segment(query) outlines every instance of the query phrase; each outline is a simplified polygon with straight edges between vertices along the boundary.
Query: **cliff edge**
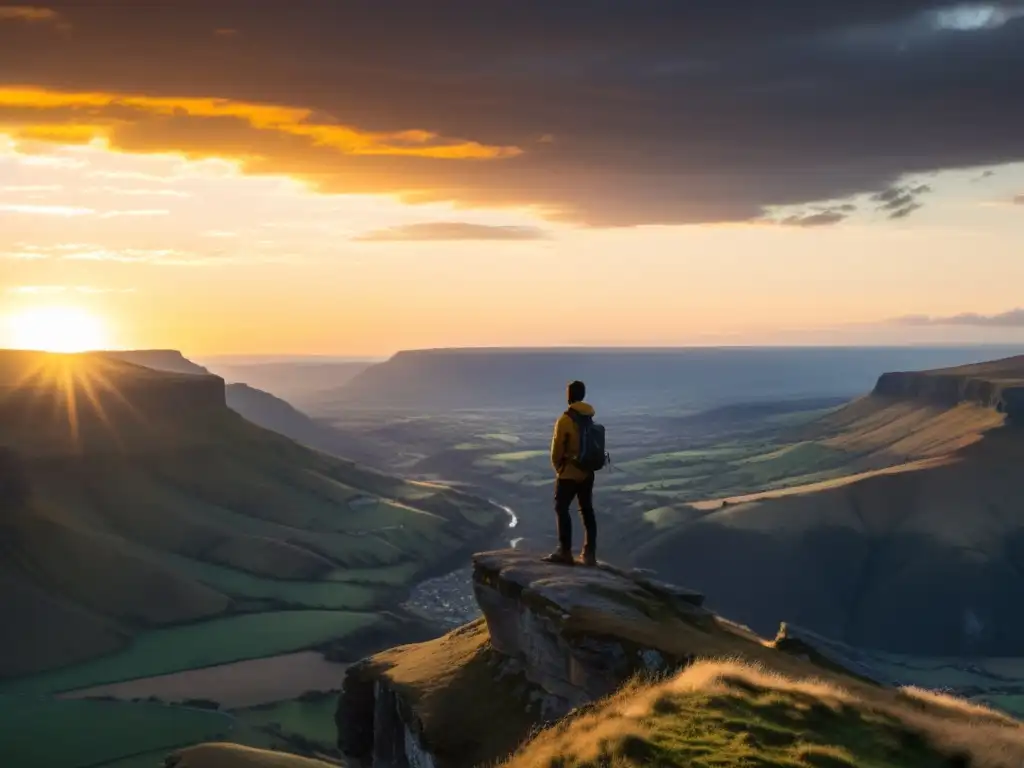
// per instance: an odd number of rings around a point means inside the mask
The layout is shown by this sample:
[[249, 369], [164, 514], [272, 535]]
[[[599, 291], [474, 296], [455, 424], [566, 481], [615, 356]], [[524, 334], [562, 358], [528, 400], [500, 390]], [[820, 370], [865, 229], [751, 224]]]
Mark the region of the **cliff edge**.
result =
[[925, 371], [884, 373], [879, 379], [873, 393], [882, 396], [921, 400], [947, 407], [968, 403], [994, 409], [1007, 415], [1008, 421], [1017, 424], [1024, 423], [1024, 355], [979, 364]]
[[[485, 616], [432, 641], [394, 648], [361, 661], [348, 669], [335, 718], [345, 765], [363, 768], [593, 768], [785, 766], [789, 768], [874, 766], [880, 768], [1016, 768], [1024, 758], [1024, 726], [1008, 716], [955, 698], [901, 687], [869, 655], [797, 627], [787, 626], [770, 642], [709, 612], [701, 594], [654, 580], [645, 572], [551, 565], [516, 550], [474, 555], [474, 591]], [[177, 752], [166, 765], [181, 768], [229, 765], [241, 768], [291, 764], [273, 754], [219, 745], [206, 745]], [[327, 763], [309, 761], [301, 766], [326, 768]]]
[[552, 565], [516, 550], [480, 553], [473, 557], [475, 594], [484, 617], [431, 642], [394, 648], [359, 662], [348, 670], [337, 714], [340, 750], [353, 759], [376, 768], [464, 768], [490, 764], [511, 754], [537, 729], [575, 716], [640, 679], [656, 680], [679, 674], [704, 659], [728, 659], [796, 679], [822, 678], [863, 696], [879, 695], [892, 680], [856, 650], [795, 627], [786, 627], [772, 643], [708, 611], [702, 594], [654, 580], [645, 572]]

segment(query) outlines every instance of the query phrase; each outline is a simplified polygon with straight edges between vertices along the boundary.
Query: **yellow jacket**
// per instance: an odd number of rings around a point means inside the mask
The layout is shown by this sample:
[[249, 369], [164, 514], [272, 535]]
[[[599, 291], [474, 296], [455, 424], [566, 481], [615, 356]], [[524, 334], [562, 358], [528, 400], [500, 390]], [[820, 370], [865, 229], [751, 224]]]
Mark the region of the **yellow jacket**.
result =
[[[589, 473], [577, 466], [572, 460], [578, 456], [579, 450], [579, 433], [577, 425], [568, 414], [562, 413], [556, 421], [550, 451], [552, 465], [556, 472], [558, 479], [577, 480], [584, 480]], [[594, 417], [595, 409], [585, 402], [575, 402], [568, 407], [582, 415]]]

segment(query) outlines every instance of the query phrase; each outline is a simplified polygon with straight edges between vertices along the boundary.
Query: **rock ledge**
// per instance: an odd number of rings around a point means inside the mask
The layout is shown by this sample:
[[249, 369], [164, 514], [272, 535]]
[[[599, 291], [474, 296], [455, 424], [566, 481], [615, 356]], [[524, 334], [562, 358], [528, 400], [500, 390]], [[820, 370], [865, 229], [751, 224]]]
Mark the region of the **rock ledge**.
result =
[[545, 712], [554, 717], [609, 694], [638, 673], [665, 674], [692, 661], [673, 652], [667, 635], [675, 622], [710, 628], [716, 619], [703, 605], [703, 594], [656, 581], [645, 574], [623, 571], [604, 565], [593, 568], [548, 564], [537, 556], [509, 550], [475, 554], [473, 581], [475, 596], [483, 612], [494, 649], [520, 666], [526, 678], [545, 693]]

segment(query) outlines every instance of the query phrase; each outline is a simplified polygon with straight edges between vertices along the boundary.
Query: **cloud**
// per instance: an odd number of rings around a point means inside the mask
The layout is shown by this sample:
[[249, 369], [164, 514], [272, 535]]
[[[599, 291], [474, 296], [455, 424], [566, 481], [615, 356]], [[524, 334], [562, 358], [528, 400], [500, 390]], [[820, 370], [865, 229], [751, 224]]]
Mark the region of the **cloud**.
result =
[[[0, 23], [0, 48], [12, 64], [4, 69], [0, 122], [26, 137], [71, 143], [102, 135], [115, 150], [232, 158], [248, 173], [288, 174], [324, 192], [387, 194], [412, 202], [451, 202], [463, 206], [531, 206], [550, 218], [601, 227], [760, 220], [770, 208], [797, 208], [876, 193], [932, 171], [996, 166], [1024, 159], [1024, 99], [1019, 98], [1024, 59], [1024, 24], [1016, 1], [959, 4], [941, 0], [867, 0], [844, 2], [722, 0], [712, 3], [616, 0], [587, 5], [536, 0], [498, 2], [395, 0], [384, 13], [378, 2], [314, 2], [301, 14], [283, 14], [278, 3], [238, 3], [222, 0], [154, 8], [152, 4], [61, 2], [51, 4], [76, 27], [72, 46], [54, 36], [26, 36]], [[236, 45], [211, 33], [224, 27], [244, 30]], [[906, 217], [923, 198], [881, 212]]]
[[[58, 260], [88, 262], [109, 262], [129, 264], [144, 264], [178, 266], [201, 266], [215, 263], [222, 264], [240, 259], [225, 254], [222, 250], [199, 252], [168, 248], [159, 249], [147, 248], [112, 248], [90, 243], [61, 243], [53, 245], [38, 245], [26, 243], [17, 243], [12, 250], [0, 253], [0, 258], [23, 260]], [[247, 264], [254, 259], [247, 257]]]
[[7, 213], [13, 214], [40, 215], [67, 217], [88, 215], [96, 213], [93, 209], [79, 206], [49, 205], [19, 204], [12, 204], [0, 203], [0, 214]]
[[518, 241], [547, 239], [547, 234], [542, 229], [526, 226], [498, 226], [459, 222], [426, 222], [406, 225], [373, 231], [357, 236], [353, 240], [365, 242], [424, 241], [484, 241]]
[[112, 210], [104, 212], [100, 215], [100, 218], [108, 219], [112, 218], [135, 217], [156, 217], [169, 215], [170, 211], [166, 209], [137, 209], [133, 210]]
[[9, 185], [0, 187], [0, 192], [32, 193], [61, 191], [63, 189], [61, 185], [53, 184], [32, 184], [30, 185]]
[[877, 210], [886, 213], [891, 221], [905, 218], [923, 206], [918, 198], [933, 191], [930, 184], [918, 184], [916, 185], [894, 185], [875, 194], [871, 199], [879, 204]]
[[14, 5], [12, 6], [0, 6], [0, 23], [8, 21], [22, 22], [32, 24], [50, 25], [63, 31], [70, 30], [70, 26], [63, 15], [50, 8], [30, 5]]
[[[445, 159], [489, 159], [515, 156], [522, 151], [512, 146], [487, 146], [471, 141], [444, 138], [430, 131], [415, 129], [387, 132], [372, 132], [318, 119], [309, 108], [208, 97], [163, 97], [111, 92], [72, 92], [30, 87], [0, 87], [0, 110], [48, 115], [51, 121], [36, 121], [14, 126], [14, 137], [34, 140], [80, 142], [101, 138], [130, 147], [157, 132], [164, 131], [183, 140], [189, 135], [201, 136], [205, 132], [212, 132], [213, 136], [264, 133], [263, 138], [287, 147], [290, 140], [299, 142], [298, 147], [327, 149], [344, 155], [399, 156]], [[88, 115], [88, 120], [80, 120], [83, 113]]]
[[105, 186], [87, 190], [90, 191], [96, 191], [108, 194], [127, 196], [138, 196], [142, 197], [147, 196], [166, 197], [187, 198], [191, 196], [190, 193], [171, 189], [124, 188], [112, 186]]
[[958, 315], [942, 317], [937, 317], [922, 315], [914, 315], [897, 318], [894, 322], [901, 325], [920, 326], [964, 326], [975, 327], [1024, 328], [1024, 308], [1017, 308], [1006, 312], [989, 315], [973, 313], [963, 313]]
[[97, 294], [128, 293], [134, 292], [136, 288], [108, 288], [85, 285], [25, 285], [23, 286], [15, 286], [7, 289], [10, 293], [30, 295], [57, 295], [69, 293], [88, 294], [93, 295]]
[[845, 207], [825, 210], [812, 213], [792, 215], [783, 219], [781, 223], [788, 226], [805, 227], [814, 227], [834, 225], [846, 219], [848, 215]]
[[1024, 205], [1024, 194], [1019, 194], [1015, 196], [1012, 201], [1014, 205]]
[[61, 254], [60, 258], [72, 261], [94, 261], [128, 263], [175, 265], [189, 265], [204, 264], [217, 259], [216, 255], [207, 256], [174, 249], [151, 249], [125, 248], [115, 249], [92, 246], [79, 249], [69, 250]]

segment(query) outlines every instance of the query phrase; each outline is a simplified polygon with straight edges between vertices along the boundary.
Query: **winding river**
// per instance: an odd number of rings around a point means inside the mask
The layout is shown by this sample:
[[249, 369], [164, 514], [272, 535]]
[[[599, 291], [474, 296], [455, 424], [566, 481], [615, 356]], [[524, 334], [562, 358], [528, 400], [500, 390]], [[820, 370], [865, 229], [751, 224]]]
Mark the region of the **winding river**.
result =
[[[447, 574], [421, 582], [411, 592], [403, 607], [421, 616], [448, 628], [460, 626], [477, 618], [480, 614], [473, 592], [471, 566], [468, 564]], [[488, 498], [489, 503], [502, 510], [509, 518], [508, 528], [511, 532], [519, 523], [518, 517], [512, 508]], [[523, 541], [523, 537], [514, 537], [507, 540], [510, 547], [515, 548]]]

